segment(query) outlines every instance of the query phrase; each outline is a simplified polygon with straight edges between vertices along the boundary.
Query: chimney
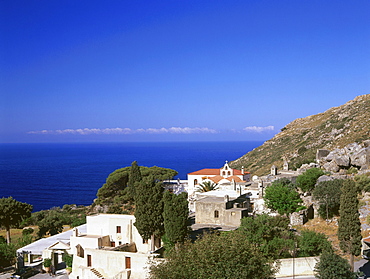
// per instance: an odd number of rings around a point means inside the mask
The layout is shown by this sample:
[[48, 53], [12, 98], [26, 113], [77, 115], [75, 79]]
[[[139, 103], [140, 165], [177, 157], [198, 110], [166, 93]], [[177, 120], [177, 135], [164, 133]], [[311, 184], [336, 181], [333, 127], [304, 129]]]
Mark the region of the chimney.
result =
[[243, 165], [241, 169], [242, 175], [244, 175], [244, 167]]

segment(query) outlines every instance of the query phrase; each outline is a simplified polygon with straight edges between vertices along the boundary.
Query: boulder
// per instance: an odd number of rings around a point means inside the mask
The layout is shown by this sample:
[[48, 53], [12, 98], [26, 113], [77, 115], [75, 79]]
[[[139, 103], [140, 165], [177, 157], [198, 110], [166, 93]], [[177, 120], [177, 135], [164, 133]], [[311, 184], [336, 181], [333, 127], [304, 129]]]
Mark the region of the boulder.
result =
[[324, 175], [320, 176], [317, 180], [317, 181], [316, 185], [321, 182], [326, 181], [330, 181], [335, 179], [334, 177], [326, 175]]
[[336, 149], [335, 151], [330, 153], [329, 155], [333, 153], [333, 162], [334, 160], [336, 164], [341, 167], [349, 167], [350, 163], [350, 159], [345, 149]]
[[351, 165], [359, 167], [366, 165], [367, 157], [367, 150], [364, 148], [362, 148], [362, 149], [354, 153], [350, 154], [350, 157]]
[[323, 166], [325, 170], [333, 172], [337, 172], [342, 169], [347, 169], [351, 167], [351, 166], [365, 170], [370, 168], [370, 140], [365, 140], [362, 144], [354, 143], [349, 144], [341, 149], [336, 149], [328, 153], [326, 157], [325, 156], [328, 150], [318, 150], [316, 156], [318, 162]]
[[338, 172], [340, 168], [335, 162], [336, 161], [330, 161], [332, 162], [328, 162], [323, 165], [323, 168], [327, 171], [334, 172]]
[[325, 160], [329, 162], [333, 160], [334, 160], [335, 157], [338, 156], [339, 153], [340, 155], [341, 151], [340, 149], [336, 149], [332, 151], [326, 156]]

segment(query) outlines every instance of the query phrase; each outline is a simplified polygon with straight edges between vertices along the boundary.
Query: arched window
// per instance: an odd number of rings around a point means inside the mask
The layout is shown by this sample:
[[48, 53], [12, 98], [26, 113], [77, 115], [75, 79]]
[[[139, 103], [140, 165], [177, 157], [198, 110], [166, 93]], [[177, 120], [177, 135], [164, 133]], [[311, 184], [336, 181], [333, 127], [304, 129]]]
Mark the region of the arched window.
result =
[[225, 171], [224, 172], [223, 170], [222, 175], [225, 176]]
[[216, 210], [214, 212], [214, 218], [219, 218], [219, 212], [220, 211]]
[[198, 180], [196, 179], [194, 179], [194, 185], [197, 185], [198, 184]]
[[228, 171], [228, 175], [230, 175], [230, 171]]

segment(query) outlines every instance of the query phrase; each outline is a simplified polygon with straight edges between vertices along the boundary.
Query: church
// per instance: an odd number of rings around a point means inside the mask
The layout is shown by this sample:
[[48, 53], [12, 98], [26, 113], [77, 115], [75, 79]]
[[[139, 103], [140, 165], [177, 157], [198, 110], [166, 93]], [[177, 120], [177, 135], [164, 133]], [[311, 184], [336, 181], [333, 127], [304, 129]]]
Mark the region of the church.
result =
[[245, 183], [250, 181], [250, 172], [245, 172], [243, 167], [241, 170], [233, 169], [229, 165], [227, 160], [223, 167], [219, 169], [212, 169], [208, 168], [199, 170], [194, 172], [188, 173], [188, 187], [187, 191], [189, 195], [191, 195], [198, 190], [200, 184], [206, 181], [210, 181], [218, 185], [218, 189], [223, 190], [232, 190], [236, 191], [241, 185], [245, 185]]

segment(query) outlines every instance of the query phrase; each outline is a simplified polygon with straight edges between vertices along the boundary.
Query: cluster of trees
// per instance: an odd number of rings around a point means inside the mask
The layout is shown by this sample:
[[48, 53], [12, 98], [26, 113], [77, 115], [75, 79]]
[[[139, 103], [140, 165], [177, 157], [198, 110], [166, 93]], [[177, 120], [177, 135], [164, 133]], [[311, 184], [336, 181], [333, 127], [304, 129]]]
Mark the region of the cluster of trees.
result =
[[[106, 182], [97, 192], [97, 198], [93, 204], [108, 207], [107, 213], [128, 214], [132, 214], [135, 209], [135, 197], [134, 186], [129, 187], [136, 178], [133, 175], [132, 170], [132, 166], [129, 167], [121, 168], [114, 171], [107, 177]], [[138, 170], [140, 171], [140, 178], [139, 180], [147, 178], [151, 176], [160, 182], [172, 178], [178, 174], [175, 170], [155, 166], [151, 167], [138, 166]]]
[[68, 204], [63, 206], [63, 208], [55, 207], [49, 210], [44, 210], [32, 213], [31, 217], [23, 221], [22, 226], [28, 226], [33, 225], [38, 226], [37, 237], [40, 238], [44, 237], [48, 235], [53, 235], [63, 232], [63, 225], [68, 225], [71, 227], [75, 227], [86, 223], [86, 219], [87, 209], [84, 207], [78, 207], [72, 204], [68, 206]]
[[32, 236], [29, 235], [34, 231], [28, 230], [24, 230], [22, 237], [17, 244], [11, 243], [11, 238], [10, 229], [13, 228], [19, 227], [22, 221], [27, 218], [31, 216], [32, 206], [26, 203], [19, 202], [11, 197], [6, 198], [0, 198], [0, 227], [5, 228], [6, 232], [6, 241], [4, 237], [0, 237], [0, 266], [7, 266], [13, 264], [15, 260], [16, 249], [32, 242]]
[[325, 174], [321, 169], [315, 168], [311, 168], [302, 174], [298, 176], [295, 184], [286, 178], [279, 179], [273, 182], [272, 185], [266, 188], [264, 198], [266, 205], [271, 209], [283, 215], [288, 215], [294, 212], [296, 212], [304, 208], [302, 205], [302, 201], [298, 192], [298, 188], [302, 192], [311, 192], [315, 187], [316, 182], [319, 177]]
[[188, 240], [178, 247], [169, 251], [166, 261], [151, 266], [151, 275], [152, 279], [161, 278], [255, 278], [273, 278], [277, 267], [274, 263], [280, 258], [296, 256], [316, 256], [327, 250], [332, 251], [331, 244], [323, 234], [310, 231], [304, 231], [299, 235], [289, 229], [289, 219], [284, 216], [280, 216], [274, 217], [266, 215], [260, 215], [253, 217], [243, 218], [241, 225], [237, 231], [208, 233], [197, 239], [194, 243]]
[[[298, 176], [295, 185], [286, 179], [282, 179], [275, 181], [266, 189], [264, 198], [268, 207], [278, 212], [279, 214], [288, 215], [293, 212], [298, 211], [302, 208], [302, 201], [298, 192], [298, 189], [303, 192], [311, 192], [315, 200], [319, 201], [319, 213], [321, 217], [328, 219], [334, 216], [340, 216], [338, 226], [338, 237], [342, 251], [350, 255], [350, 265], [353, 272], [354, 264], [354, 256], [358, 256], [361, 251], [361, 224], [359, 219], [358, 204], [358, 195], [362, 192], [370, 191], [370, 177], [366, 175], [358, 175], [351, 179], [336, 179], [317, 183], [317, 179], [324, 174], [320, 169], [313, 168]], [[337, 257], [329, 253], [323, 255], [324, 259], [333, 258]], [[323, 270], [325, 265], [320, 265], [317, 270]], [[353, 278], [351, 277], [342, 277], [345, 278]], [[304, 251], [304, 248], [299, 251]], [[326, 278], [324, 276], [319, 278]]]
[[22, 231], [22, 236], [14, 246], [11, 242], [10, 228], [23, 228], [27, 226], [38, 226], [37, 235], [38, 238], [42, 238], [46, 235], [53, 235], [62, 232], [64, 224], [73, 227], [86, 223], [86, 211], [85, 207], [77, 208], [76, 205], [64, 205], [62, 209], [57, 207], [52, 209], [32, 213], [32, 205], [20, 202], [10, 197], [0, 199], [0, 227], [6, 228], [6, 242], [1, 240], [0, 243], [0, 258], [5, 258], [8, 263], [10, 262], [10, 258], [14, 258], [16, 248], [22, 247], [32, 242], [34, 239], [33, 235], [34, 231], [32, 228], [27, 228]]
[[164, 191], [163, 180], [171, 178], [169, 175], [178, 173], [168, 169], [163, 169], [159, 172], [156, 167], [156, 172], [150, 172], [150, 168], [140, 168], [135, 160], [131, 166], [127, 186], [127, 191], [135, 203], [135, 211], [134, 213], [136, 220], [134, 224], [144, 240], [152, 239], [152, 250], [154, 250], [154, 238], [161, 238], [165, 235], [168, 244], [173, 245], [183, 242], [187, 235], [188, 209], [187, 194], [176, 195], [168, 191]]

